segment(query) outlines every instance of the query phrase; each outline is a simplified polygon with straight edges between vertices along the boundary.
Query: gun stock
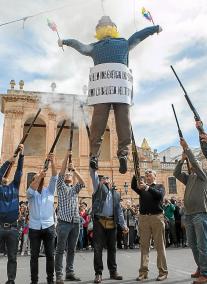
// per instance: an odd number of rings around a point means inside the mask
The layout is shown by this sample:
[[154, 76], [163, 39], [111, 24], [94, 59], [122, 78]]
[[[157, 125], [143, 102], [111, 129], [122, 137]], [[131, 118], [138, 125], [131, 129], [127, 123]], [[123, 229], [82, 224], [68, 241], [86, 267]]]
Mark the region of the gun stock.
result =
[[[29, 134], [29, 133], [34, 125], [35, 122], [37, 118], [41, 111], [41, 109], [38, 109], [38, 111], [30, 124], [29, 127], [26, 132], [23, 136], [19, 143], [19, 145], [21, 144], [25, 144], [24, 143], [26, 140]], [[9, 175], [11, 171], [12, 167], [14, 163], [10, 163], [8, 167], [3, 176], [3, 178], [8, 178]], [[17, 157], [18, 154], [20, 150], [19, 146], [18, 146], [14, 152], [13, 156], [14, 158]]]
[[[192, 103], [182, 83], [179, 78], [172, 65], [170, 66], [175, 76], [184, 92], [184, 95], [187, 102], [194, 115], [195, 122], [196, 121], [200, 121], [202, 122], [200, 117], [198, 113]], [[203, 127], [204, 126], [200, 126], [199, 125], [198, 130], [200, 134], [205, 133]]]
[[134, 168], [135, 176], [138, 182], [139, 180], [140, 182], [141, 177], [140, 170], [139, 159], [137, 150], [136, 145], [135, 139], [134, 136], [132, 127], [131, 127], [132, 143], [132, 152], [133, 160]]

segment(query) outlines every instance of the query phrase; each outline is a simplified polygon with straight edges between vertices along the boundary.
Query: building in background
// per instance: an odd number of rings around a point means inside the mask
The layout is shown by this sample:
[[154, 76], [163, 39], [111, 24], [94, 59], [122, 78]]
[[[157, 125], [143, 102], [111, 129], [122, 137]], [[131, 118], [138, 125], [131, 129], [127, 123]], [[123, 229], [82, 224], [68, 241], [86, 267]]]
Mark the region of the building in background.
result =
[[[80, 192], [80, 198], [91, 203], [92, 185], [89, 173], [89, 142], [82, 112], [80, 106], [83, 97], [77, 95], [56, 93], [54, 82], [52, 85], [52, 92], [23, 91], [24, 83], [21, 79], [19, 83], [19, 90], [15, 90], [15, 80], [10, 81], [10, 88], [7, 93], [0, 95], [1, 103], [1, 111], [4, 115], [1, 156], [1, 163], [12, 156], [22, 137], [40, 106], [42, 110], [25, 143], [25, 155], [24, 170], [20, 190], [20, 198], [24, 200], [27, 187], [28, 187], [34, 174], [41, 169], [63, 119], [67, 121], [55, 150], [58, 171], [60, 168], [65, 152], [69, 145], [71, 117], [73, 117], [75, 124], [73, 143], [73, 163], [83, 177], [86, 183], [86, 188]], [[119, 174], [119, 163], [116, 156], [117, 146], [117, 138], [113, 110], [111, 110], [107, 127], [102, 144], [99, 166], [99, 173], [111, 177], [123, 199], [127, 199], [132, 198], [136, 203], [137, 199], [137, 194], [132, 191], [130, 187], [130, 183], [134, 172], [133, 167], [132, 155], [129, 156], [128, 167], [128, 172], [124, 175]], [[151, 168], [157, 171], [157, 182], [164, 184], [167, 196], [176, 196], [182, 200], [185, 187], [173, 177], [173, 171], [177, 160], [168, 157], [167, 151], [159, 154], [151, 149], [146, 139], [144, 139], [141, 147], [137, 147], [140, 160], [141, 175], [144, 175], [145, 169]], [[90, 126], [92, 108], [84, 105], [84, 110]], [[50, 176], [50, 170], [49, 168], [46, 179], [48, 180]], [[15, 170], [15, 165], [10, 174], [12, 176]], [[176, 151], [175, 155], [176, 157], [180, 154]]]

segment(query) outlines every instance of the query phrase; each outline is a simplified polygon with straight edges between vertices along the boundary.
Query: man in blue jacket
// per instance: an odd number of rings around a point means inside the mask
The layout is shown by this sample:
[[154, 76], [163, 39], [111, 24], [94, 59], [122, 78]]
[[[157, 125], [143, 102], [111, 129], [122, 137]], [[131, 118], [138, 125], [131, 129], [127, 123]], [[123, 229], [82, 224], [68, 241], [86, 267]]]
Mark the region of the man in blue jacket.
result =
[[94, 264], [95, 276], [94, 283], [101, 283], [102, 279], [103, 264], [102, 257], [102, 253], [105, 243], [107, 247], [107, 264], [109, 271], [110, 275], [110, 279], [118, 280], [122, 280], [122, 276], [118, 274], [117, 270], [116, 257], [116, 238], [117, 232], [116, 227], [118, 223], [124, 232], [122, 233], [128, 233], [128, 229], [126, 223], [124, 219], [123, 211], [120, 204], [120, 195], [116, 191], [112, 185], [110, 181], [109, 177], [104, 176], [100, 177], [100, 181], [96, 170], [90, 168], [90, 174], [92, 179], [93, 187], [92, 205], [93, 225], [93, 231], [94, 253]]
[[22, 173], [24, 157], [23, 152], [23, 147], [22, 143], [19, 146], [20, 151], [17, 168], [13, 180], [9, 183], [8, 179], [3, 177], [8, 168], [9, 164], [15, 162], [15, 158], [12, 157], [11, 159], [7, 161], [1, 166], [0, 171], [0, 241], [5, 240], [7, 248], [8, 259], [7, 270], [8, 280], [5, 284], [14, 284], [15, 282], [17, 266], [17, 259], [18, 239], [18, 235], [17, 222], [19, 210], [19, 190]]
[[95, 68], [91, 68], [91, 72], [89, 78], [91, 85], [95, 87], [90, 89], [88, 99], [89, 105], [93, 105], [94, 109], [92, 118], [90, 134], [90, 166], [94, 169], [98, 169], [98, 158], [100, 153], [100, 149], [107, 123], [111, 106], [113, 107], [115, 118], [118, 141], [118, 149], [117, 154], [120, 165], [119, 172], [123, 174], [127, 173], [127, 164], [128, 148], [131, 142], [131, 128], [130, 115], [129, 111], [132, 98], [132, 76], [130, 70], [128, 68], [128, 57], [131, 50], [142, 41], [149, 36], [162, 31], [162, 29], [159, 25], [149, 27], [134, 33], [128, 40], [124, 38], [120, 38], [116, 26], [108, 16], [103, 16], [99, 21], [96, 27], [96, 38], [100, 41], [89, 44], [84, 44], [74, 39], [62, 40], [58, 41], [59, 46], [67, 45], [75, 49], [80, 53], [93, 59]]

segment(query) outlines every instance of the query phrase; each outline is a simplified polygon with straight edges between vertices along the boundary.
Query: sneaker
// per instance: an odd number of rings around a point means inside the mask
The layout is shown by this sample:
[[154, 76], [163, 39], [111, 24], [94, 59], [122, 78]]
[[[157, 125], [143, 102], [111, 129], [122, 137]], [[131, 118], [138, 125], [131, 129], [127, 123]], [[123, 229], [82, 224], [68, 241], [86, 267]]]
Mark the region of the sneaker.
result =
[[196, 279], [198, 280], [193, 281], [193, 284], [207, 284], [207, 276], [201, 275], [200, 274], [199, 278]]
[[148, 279], [148, 273], [147, 272], [145, 273], [140, 273], [138, 277], [137, 276], [136, 281], [142, 281]]
[[119, 166], [119, 171], [121, 174], [125, 174], [127, 171], [127, 156], [120, 156], [119, 158], [120, 168]]
[[28, 257], [29, 256], [31, 255], [29, 250], [27, 253]]
[[96, 275], [95, 276], [94, 283], [101, 283], [102, 279], [102, 275], [98, 274]]
[[21, 252], [21, 256], [24, 256], [24, 252]]
[[56, 279], [56, 284], [64, 284], [64, 283], [63, 279], [59, 278], [61, 279]]
[[74, 273], [69, 273], [67, 274], [66, 275], [65, 280], [68, 281], [80, 281], [82, 280], [78, 277], [76, 277]]
[[95, 170], [98, 170], [98, 161], [97, 157], [91, 157], [90, 162], [90, 167]]
[[191, 278], [199, 278], [200, 274], [200, 272], [197, 268], [196, 272], [191, 274]]
[[122, 280], [124, 278], [122, 276], [117, 273], [117, 271], [113, 272], [111, 272], [110, 275], [110, 279], [118, 280]]
[[167, 279], [167, 274], [163, 274], [165, 275], [158, 275], [158, 278], [157, 276], [156, 281], [162, 281], [166, 279]]

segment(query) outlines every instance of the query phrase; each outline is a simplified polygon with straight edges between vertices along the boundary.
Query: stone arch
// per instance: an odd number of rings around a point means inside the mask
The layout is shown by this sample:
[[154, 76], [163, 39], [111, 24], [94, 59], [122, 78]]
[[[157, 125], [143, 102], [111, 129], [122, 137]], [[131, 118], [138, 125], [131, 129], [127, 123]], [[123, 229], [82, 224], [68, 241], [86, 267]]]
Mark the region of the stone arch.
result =
[[99, 159], [103, 161], [109, 161], [111, 157], [111, 152], [110, 141], [111, 137], [110, 132], [110, 128], [107, 126], [105, 130], [102, 143], [101, 148], [100, 157]]
[[[24, 144], [24, 152], [25, 156], [44, 156], [46, 152], [46, 124], [44, 120], [42, 118], [38, 117], [35, 122]], [[28, 129], [31, 122], [34, 117], [35, 116], [31, 116], [24, 122], [23, 135], [24, 135]]]
[[[56, 156], [58, 157], [62, 157], [65, 155], [66, 151], [69, 147], [70, 132], [71, 122], [70, 120], [67, 120], [63, 130], [56, 146]], [[79, 156], [79, 129], [75, 124], [73, 135], [72, 155], [74, 158], [78, 158]], [[57, 125], [57, 130], [60, 127], [63, 121], [63, 119], [59, 121]]]

